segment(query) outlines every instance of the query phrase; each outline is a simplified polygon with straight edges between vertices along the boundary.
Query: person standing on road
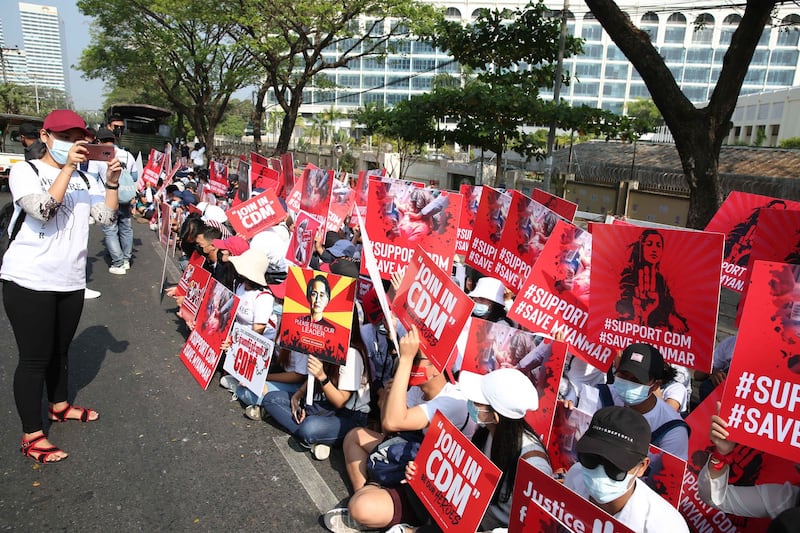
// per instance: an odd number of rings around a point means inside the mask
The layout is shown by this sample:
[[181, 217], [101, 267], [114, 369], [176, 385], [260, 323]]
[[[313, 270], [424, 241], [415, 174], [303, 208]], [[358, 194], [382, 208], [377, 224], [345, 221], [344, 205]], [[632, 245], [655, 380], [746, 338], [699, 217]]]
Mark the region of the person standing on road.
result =
[[40, 408], [42, 392], [46, 384], [50, 421], [78, 420], [85, 422], [98, 420], [97, 411], [73, 406], [68, 401], [68, 351], [83, 309], [90, 213], [100, 224], [111, 224], [115, 219], [120, 164], [116, 157], [109, 162], [105, 194], [96, 180], [90, 180], [77, 168], [87, 160], [85, 122], [71, 110], [55, 110], [45, 118], [40, 137], [47, 150], [40, 160], [18, 163], [11, 168], [9, 183], [15, 205], [14, 221], [24, 213], [26, 218], [4, 256], [0, 276], [3, 282], [3, 303], [17, 342], [19, 357], [13, 384], [16, 405], [23, 427], [21, 454], [43, 463], [62, 461], [69, 455], [53, 445], [44, 433]]
[[35, 159], [40, 159], [44, 154], [46, 150], [45, 146], [39, 138], [39, 128], [32, 123], [27, 122], [20, 125], [19, 130], [19, 136], [21, 144], [24, 146], [25, 152], [25, 160], [27, 161]]

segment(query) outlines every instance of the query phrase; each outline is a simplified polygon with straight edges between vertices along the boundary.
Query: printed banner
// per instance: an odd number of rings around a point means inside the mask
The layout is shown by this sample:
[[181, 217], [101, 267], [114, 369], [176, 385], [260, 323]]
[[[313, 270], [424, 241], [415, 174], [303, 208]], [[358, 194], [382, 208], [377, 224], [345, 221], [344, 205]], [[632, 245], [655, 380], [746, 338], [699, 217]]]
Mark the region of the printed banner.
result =
[[707, 372], [711, 371], [720, 293], [719, 277], [722, 266], [723, 235], [714, 233], [646, 228], [620, 225], [594, 225], [590, 282], [592, 289], [589, 309], [588, 336], [616, 352], [635, 342], [644, 342], [657, 347], [667, 362]]
[[[689, 440], [689, 459], [683, 481], [683, 493], [678, 509], [685, 518], [692, 533], [744, 533], [765, 531], [771, 520], [770, 518], [748, 518], [725, 513], [713, 508], [700, 498], [698, 490], [698, 474], [715, 448], [709, 438], [710, 417], [716, 412], [716, 405], [722, 396], [722, 386], [718, 386], [699, 406], [694, 409], [686, 419], [691, 429]], [[764, 483], [783, 483], [787, 481], [800, 485], [800, 475], [792, 462], [753, 449], [746, 446], [738, 446], [732, 451], [733, 459], [729, 469], [729, 483], [738, 486], [751, 486]], [[732, 379], [730, 373], [728, 379]]]
[[302, 211], [298, 215], [294, 225], [294, 230], [287, 250], [286, 259], [296, 265], [304, 268], [308, 268], [314, 249], [314, 239], [318, 232], [321, 225], [317, 219]]
[[725, 237], [723, 272], [721, 278], [722, 286], [740, 293], [744, 288], [745, 274], [754, 242], [754, 235], [759, 219], [761, 209], [800, 210], [800, 202], [796, 202], [736, 191], [732, 191], [728, 197], [706, 227], [704, 231], [722, 233]]
[[281, 163], [282, 177], [282, 184], [280, 194], [283, 196], [294, 187], [295, 180], [294, 171], [294, 160], [292, 152], [287, 152], [280, 155]]
[[328, 212], [325, 231], [333, 231], [338, 232], [344, 225], [346, 218], [352, 211], [356, 198], [356, 190], [352, 189], [346, 183], [334, 178], [334, 185]]
[[226, 354], [223, 368], [243, 385], [259, 397], [262, 397], [271, 359], [274, 351], [274, 342], [266, 337], [241, 324], [235, 323], [231, 333], [231, 345]]
[[563, 531], [558, 525], [566, 527], [568, 531], [592, 533], [635, 533], [630, 529], [601, 509], [522, 459], [518, 463], [508, 527], [508, 533], [543, 532], [558, 532]]
[[[447, 272], [451, 272], [456, 240], [456, 236], [462, 201], [461, 194], [423, 187], [407, 182], [386, 178], [382, 180], [374, 179], [369, 181], [369, 200], [367, 206], [366, 228], [372, 240], [374, 254], [383, 279], [390, 279], [392, 273], [398, 270], [402, 271], [411, 261], [416, 245], [421, 246], [441, 269]], [[366, 271], [362, 263], [362, 274]]]
[[590, 233], [559, 219], [539, 258], [508, 313], [508, 317], [531, 331], [543, 332], [553, 336], [563, 332], [565, 342], [572, 346], [572, 352], [599, 369], [607, 371], [612, 363], [616, 351], [588, 337], [587, 328], [592, 247], [592, 238]]
[[267, 229], [280, 222], [286, 218], [286, 212], [281, 205], [274, 191], [268, 189], [255, 197], [234, 207], [229, 208], [226, 213], [229, 221], [234, 228], [237, 234], [249, 239], [258, 233]]
[[463, 202], [461, 214], [459, 221], [457, 236], [456, 253], [462, 255], [467, 255], [471, 241], [474, 224], [478, 210], [483, 187], [474, 185], [462, 184], [459, 191], [463, 198]]
[[286, 292], [280, 329], [279, 342], [282, 347], [311, 355], [340, 365], [345, 363], [349, 344], [353, 317], [356, 280], [352, 278], [298, 267], [289, 267], [288, 277], [285, 282]]
[[209, 180], [206, 189], [212, 193], [219, 196], [223, 196], [227, 194], [228, 186], [228, 168], [226, 163], [212, 160], [209, 165]]
[[[188, 324], [193, 324], [197, 315], [202, 301], [205, 295], [206, 289], [211, 278], [211, 273], [203, 268], [193, 268], [187, 283], [187, 287], [185, 296], [181, 303], [178, 314]], [[186, 270], [190, 270], [188, 265]]]
[[249, 177], [249, 172], [250, 163], [249, 163], [243, 159], [238, 160], [237, 173], [239, 177], [236, 196], [232, 199], [231, 206], [235, 207], [251, 198], [251, 189]]
[[317, 217], [322, 221], [326, 220], [332, 192], [332, 178], [331, 174], [328, 170], [317, 168], [312, 168], [304, 172], [302, 183], [302, 194], [299, 204], [299, 210], [305, 211], [311, 215]]
[[190, 286], [190, 281], [194, 273], [194, 268], [202, 268], [206, 258], [196, 251], [194, 251], [191, 256], [189, 261], [182, 274], [175, 291], [175, 297], [185, 296]]
[[727, 378], [720, 416], [728, 420], [731, 441], [795, 461], [800, 451], [800, 348], [800, 266], [773, 262], [756, 261], [751, 278], [751, 285]]
[[430, 424], [415, 460], [417, 474], [409, 481], [409, 485], [420, 499], [440, 527], [445, 531], [476, 531], [500, 480], [501, 472], [480, 450], [437, 410]]
[[173, 212], [169, 203], [165, 202], [161, 202], [159, 205], [159, 223], [158, 228], [159, 240], [163, 246], [167, 246], [169, 243], [171, 235], [173, 218], [176, 216]]
[[541, 438], [543, 442], [548, 442], [552, 424], [567, 348], [567, 344], [549, 339], [539, 339], [533, 334], [506, 325], [473, 317], [469, 326], [461, 369], [481, 374], [485, 374], [501, 368], [515, 368], [527, 375], [536, 388], [539, 400], [539, 409], [527, 413], [526, 420]]
[[457, 339], [472, 311], [474, 303], [458, 286], [448, 273], [439, 268], [436, 264], [421, 247], [417, 246], [411, 261], [407, 268], [392, 305], [394, 313], [409, 332], [414, 324], [419, 330], [421, 350], [441, 373], [447, 367], [447, 363]]
[[222, 352], [220, 348], [223, 342], [227, 338], [232, 326], [240, 300], [229, 290], [217, 281], [212, 279], [207, 288], [200, 307], [195, 324], [180, 354], [180, 358], [195, 379], [205, 390], [208, 386], [218, 365]]
[[151, 186], [156, 187], [162, 172], [164, 163], [164, 153], [158, 151], [154, 149], [151, 149], [147, 163], [144, 168], [142, 175], [142, 178], [145, 186], [151, 185]]
[[505, 226], [511, 200], [511, 195], [489, 187], [483, 186], [480, 201], [473, 228], [472, 239], [465, 259], [465, 263], [487, 276], [494, 276], [494, 270], [498, 257], [500, 240]]
[[543, 190], [534, 187], [532, 197], [535, 201], [556, 213], [559, 216], [570, 222], [574, 220], [574, 217], [577, 210], [578, 204], [572, 202], [560, 197], [551, 194]]
[[641, 478], [648, 486], [677, 509], [682, 497], [682, 485], [687, 465], [686, 461], [651, 444], [649, 450], [650, 465], [647, 472], [646, 477]]

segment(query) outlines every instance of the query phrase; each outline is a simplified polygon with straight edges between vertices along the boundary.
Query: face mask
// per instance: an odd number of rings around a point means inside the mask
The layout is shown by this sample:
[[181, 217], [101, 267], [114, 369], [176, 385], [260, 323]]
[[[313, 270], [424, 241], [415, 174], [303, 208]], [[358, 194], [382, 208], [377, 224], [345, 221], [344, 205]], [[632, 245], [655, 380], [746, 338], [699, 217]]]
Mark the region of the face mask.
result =
[[181, 202], [178, 200], [173, 200], [171, 204], [172, 207], [175, 208], [179, 207]]
[[414, 364], [411, 370], [409, 380], [409, 386], [418, 386], [423, 384], [428, 381], [427, 371], [427, 367], [420, 365]]
[[473, 310], [472, 315], [478, 317], [482, 317], [488, 314], [490, 309], [488, 304], [476, 303]]
[[599, 503], [608, 503], [622, 496], [628, 490], [633, 474], [628, 473], [623, 481], [616, 481], [608, 477], [602, 464], [592, 469], [583, 468], [582, 472], [584, 483], [590, 496]]
[[485, 427], [487, 424], [487, 422], [480, 421], [478, 417], [479, 413], [480, 412], [475, 404], [469, 399], [467, 403], [468, 410], [468, 414], [471, 420], [475, 423], [477, 427]]
[[120, 126], [115, 126], [112, 131], [117, 139], [124, 133], [124, 127]]
[[626, 405], [637, 405], [643, 402], [649, 397], [650, 391], [650, 386], [636, 383], [617, 377], [613, 384], [615, 390]]
[[65, 165], [68, 159], [68, 154], [74, 143], [63, 141], [53, 137], [53, 148], [48, 147], [51, 156], [59, 165]]

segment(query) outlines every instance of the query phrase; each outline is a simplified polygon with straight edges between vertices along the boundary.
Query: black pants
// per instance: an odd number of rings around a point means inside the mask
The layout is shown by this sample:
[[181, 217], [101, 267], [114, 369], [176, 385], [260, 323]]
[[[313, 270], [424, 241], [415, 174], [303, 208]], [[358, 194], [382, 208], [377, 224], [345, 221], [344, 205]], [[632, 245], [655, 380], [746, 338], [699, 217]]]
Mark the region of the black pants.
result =
[[13, 329], [19, 352], [19, 361], [15, 372], [13, 385], [16, 405], [25, 433], [33, 433], [42, 430], [41, 401], [43, 388], [46, 382], [48, 401], [54, 403], [66, 401], [68, 392], [68, 350], [78, 325], [84, 304], [84, 291], [60, 292], [31, 290], [6, 280], [3, 284], [3, 300], [6, 313]]

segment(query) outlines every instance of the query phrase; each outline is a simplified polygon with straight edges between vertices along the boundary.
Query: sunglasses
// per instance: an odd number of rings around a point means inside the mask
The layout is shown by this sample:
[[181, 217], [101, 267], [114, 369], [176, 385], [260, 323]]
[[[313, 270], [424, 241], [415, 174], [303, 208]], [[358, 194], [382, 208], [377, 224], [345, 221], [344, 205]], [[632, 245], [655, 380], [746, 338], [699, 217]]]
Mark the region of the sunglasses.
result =
[[602, 464], [608, 477], [615, 481], [623, 481], [627, 475], [628, 471], [620, 469], [600, 456], [595, 454], [578, 454], [578, 459], [580, 463], [584, 468], [592, 470], [596, 468], [598, 465]]

